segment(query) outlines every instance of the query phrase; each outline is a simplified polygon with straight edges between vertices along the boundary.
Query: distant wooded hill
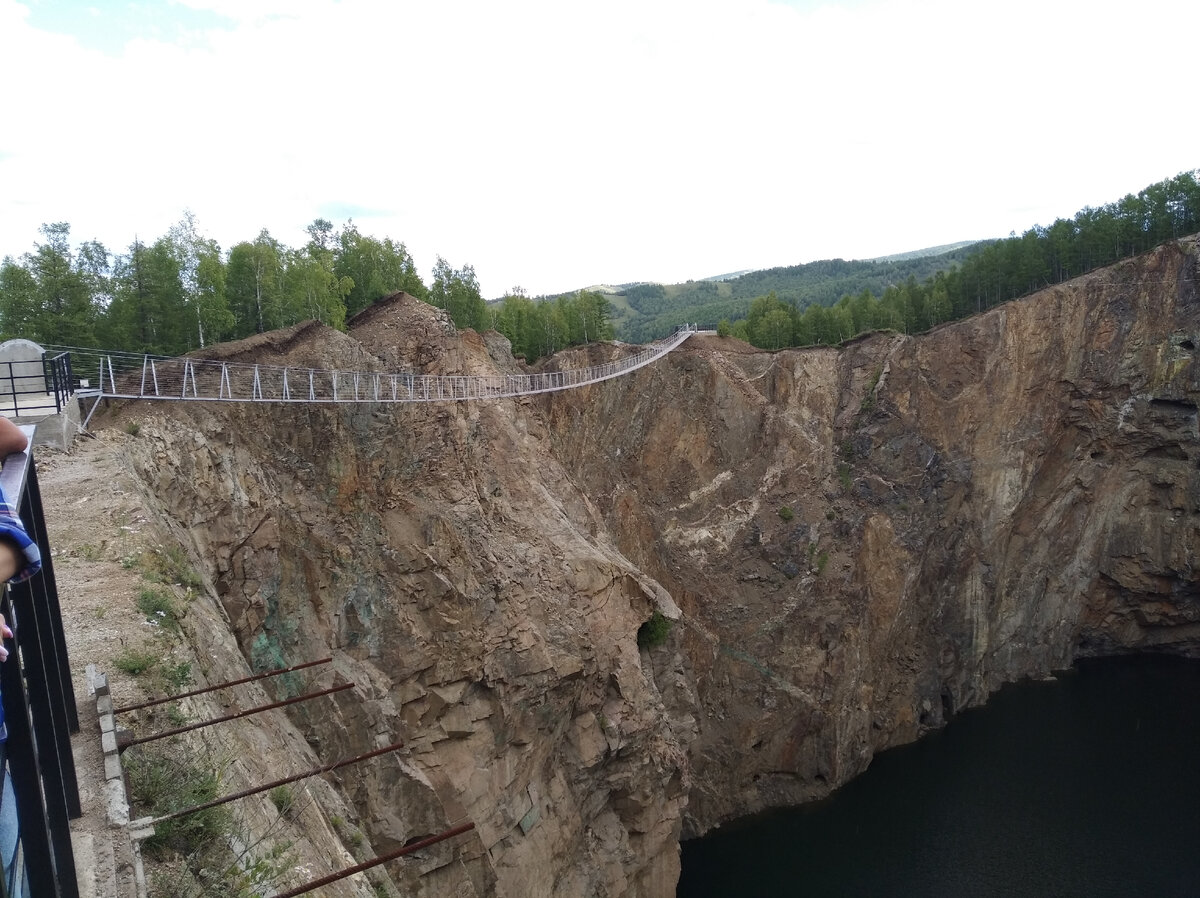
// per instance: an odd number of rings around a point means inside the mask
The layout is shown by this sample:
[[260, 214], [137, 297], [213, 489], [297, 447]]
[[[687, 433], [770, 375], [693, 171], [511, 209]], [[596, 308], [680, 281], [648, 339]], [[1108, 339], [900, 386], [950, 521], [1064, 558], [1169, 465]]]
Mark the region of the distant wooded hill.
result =
[[752, 300], [773, 292], [780, 301], [801, 311], [811, 304], [830, 306], [846, 295], [856, 295], [866, 290], [879, 296], [889, 287], [916, 278], [919, 282], [959, 264], [991, 241], [955, 244], [876, 260], [854, 261], [835, 259], [755, 271], [725, 280], [709, 279], [670, 285], [640, 284], [620, 288], [620, 293], [607, 295], [611, 305], [611, 319], [617, 338], [631, 342], [643, 342], [665, 336], [678, 324], [691, 322], [715, 326], [720, 320], [746, 319]]

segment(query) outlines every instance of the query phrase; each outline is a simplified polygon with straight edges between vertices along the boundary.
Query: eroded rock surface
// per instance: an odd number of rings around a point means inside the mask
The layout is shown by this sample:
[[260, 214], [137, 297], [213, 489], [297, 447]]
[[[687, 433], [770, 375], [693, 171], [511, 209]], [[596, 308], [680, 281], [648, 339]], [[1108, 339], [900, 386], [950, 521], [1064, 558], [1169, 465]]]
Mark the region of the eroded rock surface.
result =
[[[845, 347], [763, 353], [731, 340], [696, 336], [656, 365], [607, 383], [529, 400], [402, 406], [146, 406], [128, 460], [160, 507], [202, 559], [245, 658], [259, 668], [335, 655], [336, 675], [358, 687], [293, 715], [317, 753], [328, 761], [404, 738], [406, 752], [343, 774], [342, 783], [377, 853], [470, 819], [475, 833], [420, 854], [397, 878], [406, 894], [425, 896], [672, 896], [681, 838], [753, 810], [820, 797], [865, 768], [876, 751], [913, 739], [1009, 680], [1046, 674], [1080, 655], [1155, 648], [1195, 653], [1200, 646], [1200, 471], [1197, 246], [1191, 239], [917, 338], [877, 333]], [[223, 348], [230, 358], [434, 373], [519, 371], [502, 337], [455, 333], [443, 314], [399, 295], [352, 322], [348, 336], [311, 327]], [[656, 608], [676, 621], [664, 645], [639, 649], [637, 631]], [[606, 345], [554, 359], [564, 367], [628, 350]]]

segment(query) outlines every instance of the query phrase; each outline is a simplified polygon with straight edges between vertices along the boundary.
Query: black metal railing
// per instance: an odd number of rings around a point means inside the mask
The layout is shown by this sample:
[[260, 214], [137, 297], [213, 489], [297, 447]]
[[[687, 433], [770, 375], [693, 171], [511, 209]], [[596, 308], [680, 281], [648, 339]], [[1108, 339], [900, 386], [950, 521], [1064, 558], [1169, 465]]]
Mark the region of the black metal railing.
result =
[[47, 353], [43, 357], [47, 390], [53, 394], [55, 401], [55, 414], [59, 413], [70, 398], [74, 390], [75, 381], [73, 375], [70, 353], [63, 352], [52, 357]]
[[0, 410], [11, 417], [40, 416], [59, 413], [75, 391], [75, 385], [70, 352], [63, 352], [52, 355], [43, 351], [40, 359], [0, 362]]
[[10, 657], [0, 665], [0, 683], [7, 737], [0, 750], [4, 789], [0, 796], [0, 830], [5, 874], [0, 882], [0, 898], [79, 898], [68, 820], [82, 815], [69, 734], [79, 730], [52, 559], [35, 468], [29, 452], [8, 456], [0, 473], [0, 487], [42, 553], [42, 570], [27, 581], [4, 589], [0, 609], [15, 635], [6, 642]]

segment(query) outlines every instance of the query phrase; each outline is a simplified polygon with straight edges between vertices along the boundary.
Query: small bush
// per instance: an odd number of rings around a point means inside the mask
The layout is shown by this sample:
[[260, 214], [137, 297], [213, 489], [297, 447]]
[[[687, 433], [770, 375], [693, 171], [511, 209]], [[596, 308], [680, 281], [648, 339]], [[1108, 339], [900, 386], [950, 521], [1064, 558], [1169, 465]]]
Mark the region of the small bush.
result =
[[188, 723], [187, 715], [183, 711], [178, 704], [171, 704], [166, 709], [166, 715], [169, 722], [175, 727], [182, 727]]
[[[278, 893], [297, 861], [290, 840], [268, 844], [252, 837], [244, 822], [240, 822], [229, 805], [221, 805], [157, 824], [155, 835], [143, 843], [145, 852], [163, 866], [153, 874], [151, 898], [257, 898]], [[135, 747], [124, 755], [133, 814], [156, 817], [194, 807], [216, 798], [222, 791], [221, 772], [229, 760], [209, 753], [197, 754], [180, 741]]]
[[173, 629], [178, 624], [174, 599], [170, 595], [160, 590], [144, 587], [140, 591], [137, 601], [138, 608], [145, 614], [148, 621]]
[[817, 557], [816, 562], [816, 568], [819, 575], [822, 572], [826, 566], [829, 559], [829, 553], [823, 550]]
[[124, 673], [134, 676], [140, 675], [150, 669], [158, 660], [156, 655], [146, 650], [129, 648], [124, 651], [114, 659], [115, 666]]
[[176, 544], [163, 547], [158, 547], [142, 556], [143, 569], [148, 579], [169, 584], [177, 584], [187, 589], [198, 591], [203, 587], [203, 581], [192, 566], [185, 550]]
[[269, 791], [268, 796], [278, 811], [281, 815], [286, 815], [290, 812], [294, 805], [294, 795], [292, 789], [286, 785], [281, 785], [273, 788]]
[[[144, 746], [138, 752], [126, 752], [126, 765], [132, 799], [139, 811], [157, 816], [184, 809], [215, 799], [220, 795], [220, 778], [215, 770], [199, 763], [174, 746], [150, 749]], [[155, 835], [143, 843], [150, 853], [162, 857], [173, 851], [186, 855], [209, 843], [228, 837], [232, 823], [230, 810], [223, 805], [155, 825]]]
[[168, 692], [175, 693], [180, 691], [191, 682], [191, 662], [182, 662], [175, 665], [168, 665], [163, 668], [162, 673], [164, 684]]
[[850, 465], [843, 463], [838, 466], [837, 470], [839, 481], [843, 490], [848, 491], [851, 489], [853, 482]]
[[140, 424], [136, 421], [130, 420], [125, 427], [125, 432], [132, 436], [137, 436], [140, 431]]
[[778, 513], [781, 519], [786, 522], [790, 522], [794, 517], [794, 511], [788, 506], [784, 506], [779, 509]]
[[670, 632], [672, 622], [656, 609], [649, 620], [645, 621], [639, 628], [637, 635], [637, 641], [639, 648], [651, 648], [663, 644]]

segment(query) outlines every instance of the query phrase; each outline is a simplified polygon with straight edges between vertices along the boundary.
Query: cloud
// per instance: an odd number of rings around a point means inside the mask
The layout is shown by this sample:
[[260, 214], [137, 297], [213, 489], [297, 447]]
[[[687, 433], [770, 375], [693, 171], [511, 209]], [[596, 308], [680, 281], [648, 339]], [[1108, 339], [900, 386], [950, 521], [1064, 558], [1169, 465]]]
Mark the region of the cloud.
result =
[[[34, 25], [24, 5], [0, 0], [0, 83], [8, 84], [6, 118], [22, 126], [0, 130], [0, 255], [28, 250], [42, 221], [70, 220], [77, 238], [97, 237], [112, 249], [160, 235], [190, 207], [204, 230], [227, 247], [267, 227], [279, 239], [298, 246], [311, 219], [354, 217], [369, 232], [405, 242], [426, 277], [436, 256], [474, 265], [488, 296], [519, 282], [537, 294], [604, 281], [673, 280], [835, 256], [866, 257], [1023, 229], [1117, 197], [1194, 166], [1200, 128], [1166, 84], [1190, 84], [1190, 61], [1139, 35], [1142, 23], [1170, 21], [1175, 34], [1195, 33], [1200, 17], [1193, 7], [1153, 0], [1138, 5], [1017, 0], [1001, 9], [956, 2], [896, 0], [836, 5], [755, 0], [615, 0], [600, 7], [527, 0], [506, 4], [468, 0], [435, 4], [360, 0], [181, 0], [179, 16], [110, 50], [89, 47], [80, 32]], [[1171, 139], [1153, 140], [1132, 123], [1170, 122]]]

